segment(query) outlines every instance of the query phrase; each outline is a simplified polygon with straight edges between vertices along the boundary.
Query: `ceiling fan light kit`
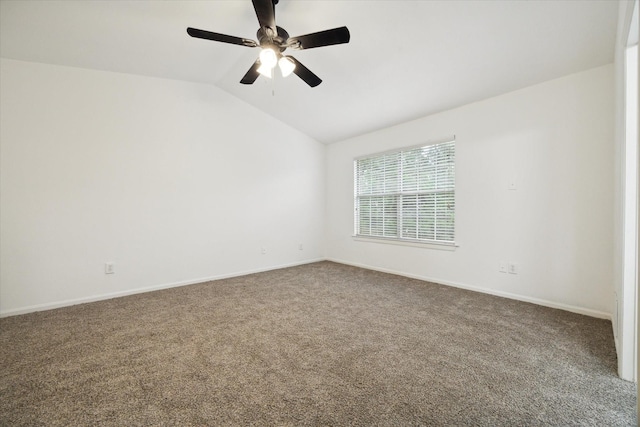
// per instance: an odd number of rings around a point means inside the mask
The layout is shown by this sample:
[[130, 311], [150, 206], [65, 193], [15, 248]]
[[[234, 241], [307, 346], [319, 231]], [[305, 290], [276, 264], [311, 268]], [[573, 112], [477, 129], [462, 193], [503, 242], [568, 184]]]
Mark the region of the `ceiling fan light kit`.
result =
[[286, 77], [290, 75], [295, 69], [295, 63], [293, 63], [293, 61], [288, 58], [283, 56], [278, 62], [279, 67], [281, 71], [283, 77]]
[[273, 73], [273, 69], [278, 65], [284, 78], [293, 72], [312, 88], [318, 85], [323, 81], [292, 56], [282, 54], [288, 48], [300, 50], [339, 44], [348, 43], [350, 39], [350, 33], [346, 26], [290, 38], [285, 29], [275, 25], [275, 6], [279, 0], [252, 0], [254, 8], [260, 27], [257, 33], [258, 42], [248, 39], [187, 27], [187, 32], [191, 37], [250, 47], [261, 47], [262, 49], [257, 59], [239, 83], [246, 84], [253, 84], [260, 74], [271, 79]]
[[270, 68], [274, 68], [278, 60], [277, 56], [275, 52], [272, 48], [264, 48], [260, 53], [259, 57], [262, 65], [263, 65]]

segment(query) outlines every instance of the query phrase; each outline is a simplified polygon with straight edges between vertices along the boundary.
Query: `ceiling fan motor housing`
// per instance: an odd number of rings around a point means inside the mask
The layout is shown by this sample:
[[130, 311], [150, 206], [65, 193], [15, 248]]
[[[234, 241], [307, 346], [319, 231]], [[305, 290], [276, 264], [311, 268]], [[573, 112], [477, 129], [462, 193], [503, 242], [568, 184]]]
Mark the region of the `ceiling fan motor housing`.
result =
[[277, 35], [273, 36], [268, 34], [273, 32], [269, 27], [264, 27], [260, 28], [257, 32], [257, 37], [259, 44], [262, 48], [271, 48], [276, 51], [283, 52], [287, 47], [286, 43], [289, 38], [289, 35], [286, 30], [278, 26], [277, 27]]

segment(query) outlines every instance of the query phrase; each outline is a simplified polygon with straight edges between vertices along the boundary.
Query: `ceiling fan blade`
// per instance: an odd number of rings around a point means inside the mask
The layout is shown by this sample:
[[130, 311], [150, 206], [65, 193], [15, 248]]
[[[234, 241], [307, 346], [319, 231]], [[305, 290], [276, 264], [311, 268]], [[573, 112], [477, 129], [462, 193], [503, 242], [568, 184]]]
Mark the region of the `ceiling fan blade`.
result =
[[338, 44], [348, 43], [350, 40], [350, 33], [346, 26], [332, 29], [309, 34], [290, 38], [288, 41], [288, 45], [295, 49], [307, 49]]
[[306, 67], [293, 57], [291, 56], [285, 56], [294, 62], [296, 66], [293, 72], [304, 81], [311, 87], [315, 87], [319, 85], [322, 81], [319, 77], [312, 72]]
[[257, 79], [259, 76], [258, 69], [260, 66], [259, 58], [258, 60], [256, 60], [252, 66], [247, 72], [240, 82], [240, 83], [249, 85], [254, 83]]
[[272, 0], [252, 0], [253, 5], [260, 25], [262, 27], [268, 27], [273, 31], [273, 35], [277, 34], [275, 19], [275, 6]]
[[228, 35], [208, 31], [192, 28], [187, 28], [187, 33], [192, 37], [210, 40], [227, 43], [245, 46], [250, 47], [254, 47], [258, 46], [258, 43], [252, 40]]

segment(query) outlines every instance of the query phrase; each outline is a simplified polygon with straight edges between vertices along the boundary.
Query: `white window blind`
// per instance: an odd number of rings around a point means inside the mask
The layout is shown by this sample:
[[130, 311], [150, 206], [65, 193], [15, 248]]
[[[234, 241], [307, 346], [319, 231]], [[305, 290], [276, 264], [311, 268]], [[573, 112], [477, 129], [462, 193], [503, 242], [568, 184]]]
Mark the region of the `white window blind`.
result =
[[377, 237], [403, 240], [454, 243], [455, 195], [455, 140], [447, 142], [408, 149], [354, 160], [355, 188], [355, 235], [360, 236]]

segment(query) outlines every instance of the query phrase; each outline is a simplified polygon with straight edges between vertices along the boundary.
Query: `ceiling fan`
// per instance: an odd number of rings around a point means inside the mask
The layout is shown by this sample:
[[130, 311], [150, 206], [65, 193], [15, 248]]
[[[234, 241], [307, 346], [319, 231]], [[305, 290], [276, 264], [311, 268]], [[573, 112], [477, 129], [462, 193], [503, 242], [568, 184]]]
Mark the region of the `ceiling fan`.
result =
[[302, 50], [338, 44], [348, 43], [350, 39], [350, 33], [346, 26], [295, 37], [292, 37], [281, 27], [275, 25], [275, 6], [279, 0], [252, 0], [260, 27], [257, 32], [258, 41], [187, 27], [187, 33], [192, 37], [239, 45], [249, 47], [262, 47], [260, 55], [239, 83], [246, 84], [253, 84], [261, 74], [271, 79], [273, 70], [277, 63], [284, 78], [293, 72], [311, 87], [315, 87], [320, 84], [322, 80], [292, 56], [282, 54], [287, 48]]

